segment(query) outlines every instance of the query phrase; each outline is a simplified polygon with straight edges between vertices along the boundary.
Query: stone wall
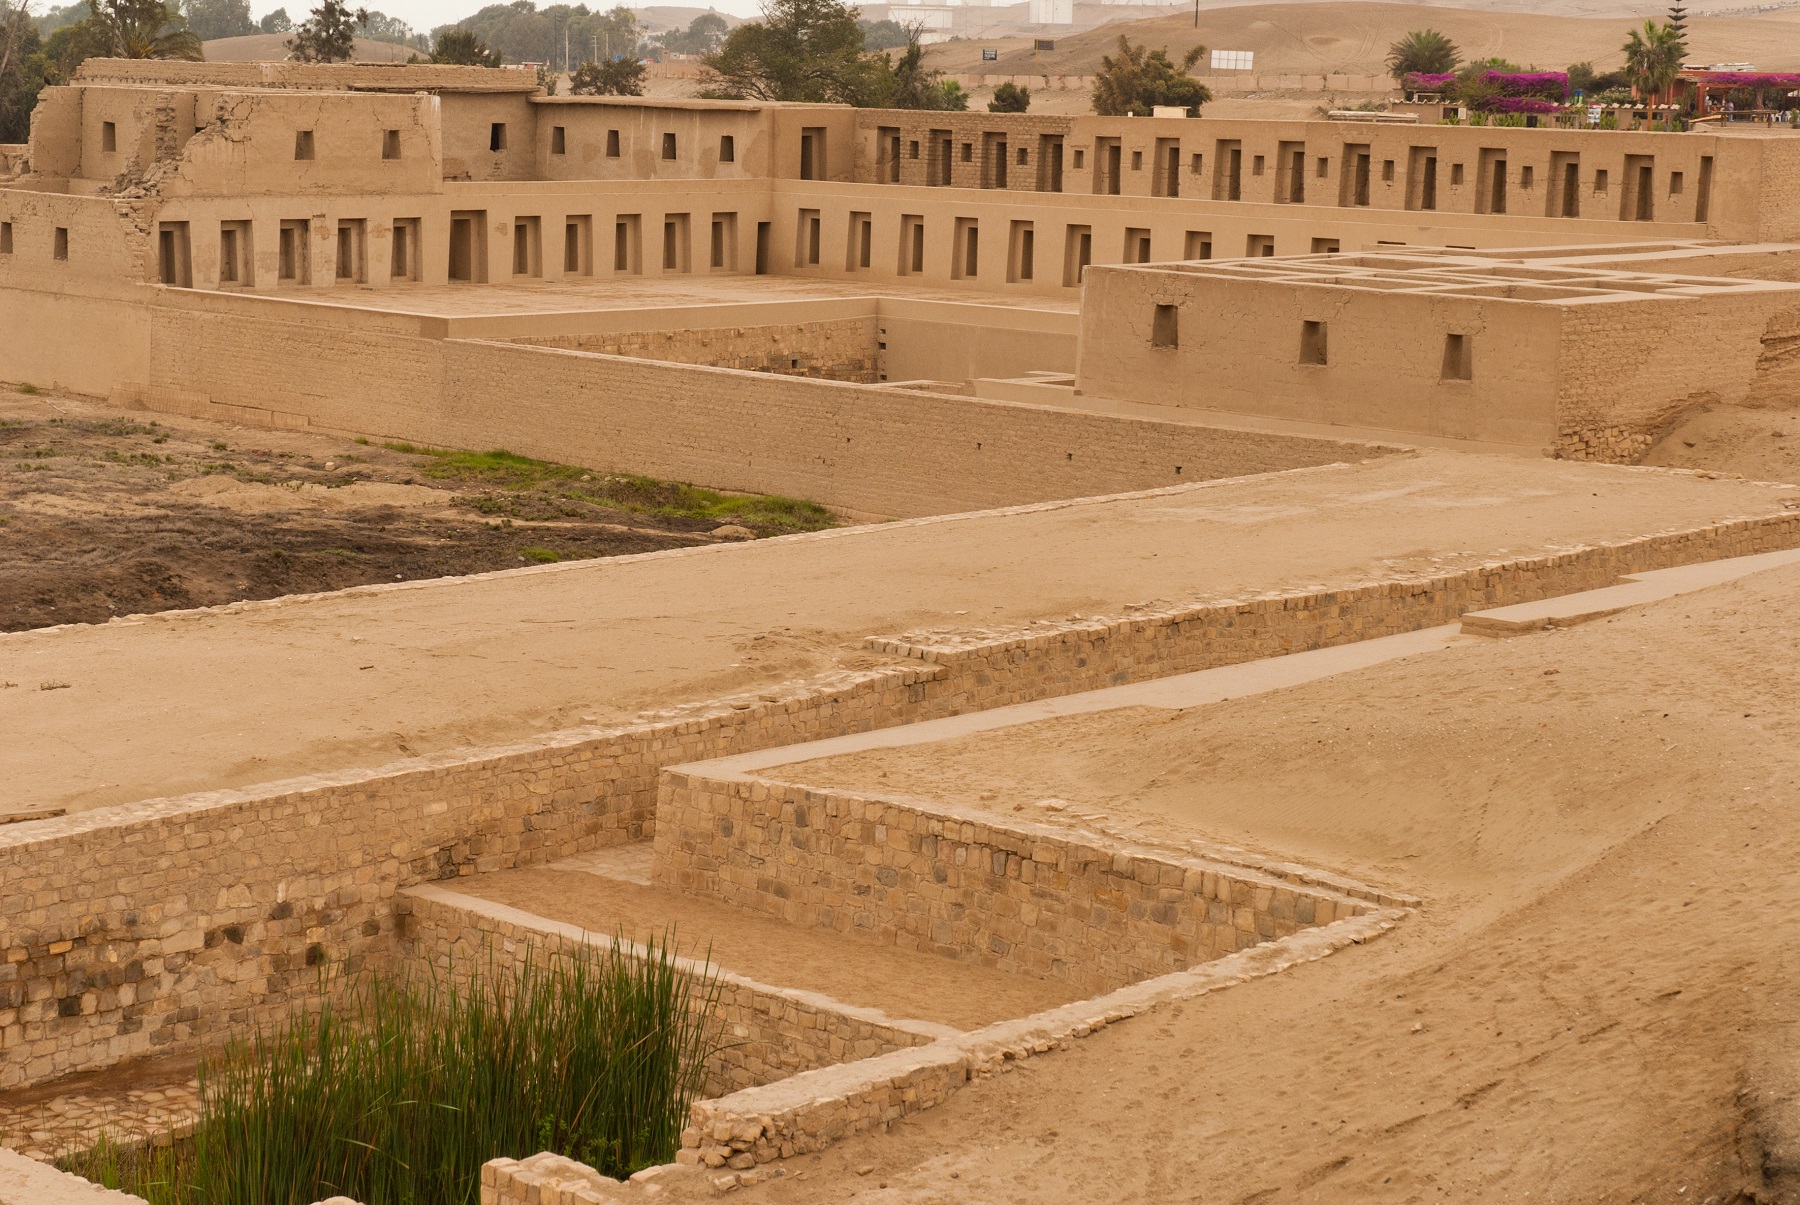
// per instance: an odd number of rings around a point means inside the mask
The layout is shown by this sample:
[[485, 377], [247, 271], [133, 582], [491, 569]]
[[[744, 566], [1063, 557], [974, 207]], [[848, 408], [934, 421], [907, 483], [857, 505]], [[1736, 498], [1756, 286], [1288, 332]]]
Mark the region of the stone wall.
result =
[[137, 1056], [194, 1048], [235, 1022], [282, 1015], [291, 1001], [315, 990], [321, 966], [392, 957], [394, 893], [403, 886], [530, 862], [641, 838], [650, 826], [658, 766], [921, 718], [926, 712], [921, 685], [943, 671], [899, 667], [819, 678], [752, 704], [731, 699], [675, 711], [659, 722], [571, 730], [528, 744], [435, 755], [381, 767], [135, 804], [0, 828], [0, 1069], [0, 1089], [38, 1082]]
[[[712, 973], [721, 985], [716, 1012], [724, 1045], [710, 1067], [706, 1095], [715, 1096], [775, 1081], [799, 1072], [921, 1045], [958, 1032], [950, 1027], [888, 1018], [874, 1010], [847, 1005], [812, 993], [768, 985], [683, 957], [678, 964], [695, 975]], [[423, 960], [466, 987], [469, 968], [490, 963], [502, 971], [526, 956], [545, 966], [571, 945], [612, 946], [612, 938], [435, 887], [421, 886], [404, 892], [397, 903], [403, 915], [404, 952], [412, 960]]]
[[1246, 868], [1132, 847], [1092, 834], [1021, 820], [1002, 825], [994, 816], [755, 779], [728, 778], [665, 770], [658, 810], [654, 877], [665, 886], [784, 919], [799, 926], [858, 932], [882, 942], [1035, 977], [1063, 980], [1096, 994], [1373, 909], [1362, 901], [1281, 881]]
[[1634, 463], [1675, 423], [1700, 404], [1790, 406], [1800, 401], [1800, 380], [1792, 370], [1791, 340], [1800, 323], [1800, 298], [1789, 292], [1707, 297], [1703, 313], [1690, 304], [1673, 304], [1657, 299], [1564, 309], [1558, 349], [1557, 454], [1570, 459]]
[[877, 379], [877, 319], [872, 316], [837, 320], [693, 330], [654, 330], [582, 335], [527, 336], [508, 340], [522, 345], [555, 348], [609, 355], [869, 384]]
[[798, 682], [781, 691], [722, 698], [615, 727], [574, 729], [520, 745], [450, 752], [372, 769], [140, 803], [0, 829], [0, 1090], [103, 1067], [133, 1056], [195, 1048], [232, 1023], [278, 1015], [316, 983], [317, 964], [392, 957], [394, 894], [404, 886], [557, 857], [649, 834], [659, 768], [1410, 630], [1452, 621], [1464, 612], [1611, 584], [1621, 574], [1800, 545], [1800, 511], [1500, 563], [1438, 577], [1130, 611], [1127, 615], [1003, 630], [927, 633], [874, 639], [872, 648], [902, 658], [901, 665]]
[[[648, 1181], [637, 1176], [625, 1183], [603, 1175], [588, 1166], [551, 1152], [543, 1152], [524, 1159], [494, 1159], [483, 1165], [479, 1205], [603, 1205], [608, 1202], [636, 1201], [650, 1196], [642, 1187]], [[663, 1169], [645, 1169], [654, 1173]]]

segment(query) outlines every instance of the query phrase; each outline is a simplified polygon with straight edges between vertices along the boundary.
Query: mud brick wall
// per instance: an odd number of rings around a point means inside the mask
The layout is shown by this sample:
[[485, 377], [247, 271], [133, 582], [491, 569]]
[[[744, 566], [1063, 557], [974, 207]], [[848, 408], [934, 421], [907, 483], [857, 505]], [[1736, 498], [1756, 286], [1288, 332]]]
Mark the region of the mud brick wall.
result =
[[1327, 892], [1306, 890], [1241, 868], [1072, 838], [1063, 830], [1036, 824], [996, 825], [993, 818], [754, 779], [717, 779], [666, 770], [658, 811], [654, 874], [660, 884], [808, 926], [871, 933], [898, 946], [1028, 975], [1065, 980], [1095, 994], [1192, 965], [1371, 909], [1371, 905]]
[[[340, 322], [320, 308], [195, 290], [161, 298], [148, 319], [148, 369], [139, 405], [249, 422], [267, 411], [273, 425], [321, 428], [362, 437], [462, 448], [498, 447], [603, 471], [640, 473], [721, 488], [804, 498], [867, 516], [913, 517], [1049, 501], [1371, 458], [1396, 450], [1387, 446], [1092, 414], [909, 390], [484, 340], [430, 338], [397, 322]], [[172, 406], [158, 390], [177, 391], [195, 403]]]
[[614, 333], [520, 337], [508, 342], [601, 354], [870, 384], [877, 379], [877, 320], [872, 316], [837, 320], [693, 330], [657, 330]]
[[[869, 1011], [835, 1003], [815, 994], [769, 986], [729, 972], [716, 972], [721, 986], [716, 1011], [723, 1048], [710, 1064], [706, 1095], [711, 1097], [780, 1080], [796, 1073], [930, 1043], [957, 1031], [944, 1027], [885, 1021]], [[430, 964], [466, 988], [471, 968], [491, 964], [502, 972], [526, 957], [546, 967], [572, 944], [611, 945], [611, 937], [585, 934], [566, 924], [531, 924], [503, 915], [511, 910], [428, 888], [408, 890], [400, 899], [405, 953]], [[706, 970], [698, 961], [680, 960], [694, 974]]]

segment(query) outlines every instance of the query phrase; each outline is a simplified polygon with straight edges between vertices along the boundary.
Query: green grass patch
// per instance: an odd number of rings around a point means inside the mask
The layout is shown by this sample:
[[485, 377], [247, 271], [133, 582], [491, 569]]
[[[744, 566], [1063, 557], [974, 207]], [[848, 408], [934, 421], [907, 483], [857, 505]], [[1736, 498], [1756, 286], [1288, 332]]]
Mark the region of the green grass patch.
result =
[[[597, 473], [580, 467], [529, 458], [502, 449], [485, 452], [433, 450], [406, 443], [386, 443], [388, 449], [430, 458], [420, 470], [422, 476], [535, 496], [540, 503], [573, 502], [656, 517], [740, 524], [764, 531], [812, 531], [835, 526], [836, 518], [816, 503], [774, 495], [732, 495], [687, 484], [641, 476]], [[503, 497], [459, 497], [458, 503], [488, 514], [510, 513], [519, 509]], [[579, 510], [551, 507], [562, 514], [580, 514]]]
[[40, 395], [41, 391], [38, 387], [31, 383], [26, 382], [22, 382], [15, 387], [19, 393], [31, 396], [35, 396]]
[[395, 981], [366, 976], [351, 982], [334, 1002], [243, 1039], [201, 1066], [201, 1110], [192, 1138], [131, 1152], [109, 1144], [64, 1162], [66, 1170], [143, 1197], [153, 1205], [301, 1205], [340, 1194], [369, 1205], [478, 1205], [482, 1163], [552, 1149], [615, 1176], [672, 1159], [690, 1106], [704, 1086], [706, 1062], [716, 1050], [718, 982], [677, 969], [670, 938], [649, 942], [643, 959], [589, 946], [561, 948], [544, 968], [526, 951], [516, 967], [476, 966], [460, 988], [454, 975]]
[[812, 502], [775, 495], [731, 495], [686, 484], [636, 476], [614, 476], [597, 483], [607, 504], [635, 513], [703, 519], [723, 523], [739, 523], [757, 527], [804, 531], [817, 530], [834, 526], [837, 520], [824, 507]]
[[531, 561], [542, 563], [555, 563], [562, 559], [562, 555], [551, 549], [538, 546], [526, 546], [520, 549], [520, 555]]

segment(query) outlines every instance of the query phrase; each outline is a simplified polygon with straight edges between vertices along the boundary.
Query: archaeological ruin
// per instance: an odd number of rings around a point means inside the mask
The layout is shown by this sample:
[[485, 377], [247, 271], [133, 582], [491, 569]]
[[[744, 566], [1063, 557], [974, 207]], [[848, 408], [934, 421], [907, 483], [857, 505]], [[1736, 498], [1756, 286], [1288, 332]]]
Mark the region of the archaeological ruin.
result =
[[[1772, 1167], [1795, 1083], [1732, 1078], [1776, 1065], [1745, 1048], [1677, 1058], [1728, 1009], [1787, 1024], [1751, 931], [1786, 926], [1779, 888], [1793, 799], [1790, 592], [1800, 577], [1800, 483], [1675, 461], [1699, 417], [1749, 413], [1770, 447], [1800, 432], [1800, 139], [1771, 130], [1664, 133], [1360, 121], [909, 112], [824, 105], [545, 95], [528, 69], [90, 60], [39, 103], [29, 145], [0, 152], [0, 379], [71, 417], [217, 424], [219, 444], [328, 435], [344, 446], [479, 450], [823, 505], [828, 529], [149, 612], [0, 633], [0, 1203], [136, 1203], [55, 1168], [111, 1132], [186, 1141], [198, 1108], [195, 1062], [330, 995], [329, 968], [391, 974], [535, 963], [675, 932], [685, 972], [716, 977], [719, 1042], [669, 1160], [615, 1179], [568, 1150], [512, 1149], [481, 1169], [482, 1205], [693, 1199], [739, 1190], [783, 1202], [1000, 1200], [1037, 1166], [1059, 1181], [1116, 1149], [1117, 1200], [1415, 1200], [1462, 1183], [1495, 1200], [1536, 1185], [1721, 1203]], [[46, 507], [19, 444], [1, 510]]]

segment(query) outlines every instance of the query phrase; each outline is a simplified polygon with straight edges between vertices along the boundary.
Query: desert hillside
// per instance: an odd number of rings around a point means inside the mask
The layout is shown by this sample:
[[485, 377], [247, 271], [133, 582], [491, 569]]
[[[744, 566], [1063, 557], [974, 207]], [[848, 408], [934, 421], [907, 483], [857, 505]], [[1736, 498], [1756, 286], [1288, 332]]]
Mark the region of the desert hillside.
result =
[[[967, 39], [932, 46], [931, 64], [947, 71], [1007, 74], [1089, 74], [1123, 33], [1136, 42], [1182, 51], [1197, 41], [1212, 48], [1255, 51], [1257, 74], [1383, 74], [1387, 47], [1410, 30], [1431, 27], [1448, 34], [1468, 58], [1501, 56], [1527, 66], [1554, 70], [1585, 59], [1604, 69], [1622, 64], [1621, 46], [1634, 18], [1627, 16], [1563, 16], [1380, 2], [1315, 2], [1202, 8], [1196, 30], [1192, 10], [1175, 10], [1164, 16], [1105, 25], [1079, 34], [1057, 37], [1055, 51], [1033, 53], [1031, 38]], [[1800, 69], [1800, 10], [1752, 17], [1689, 18], [1690, 59], [1706, 61], [1749, 61], [1764, 69]], [[999, 62], [983, 65], [979, 52], [986, 46], [1000, 49]]]

